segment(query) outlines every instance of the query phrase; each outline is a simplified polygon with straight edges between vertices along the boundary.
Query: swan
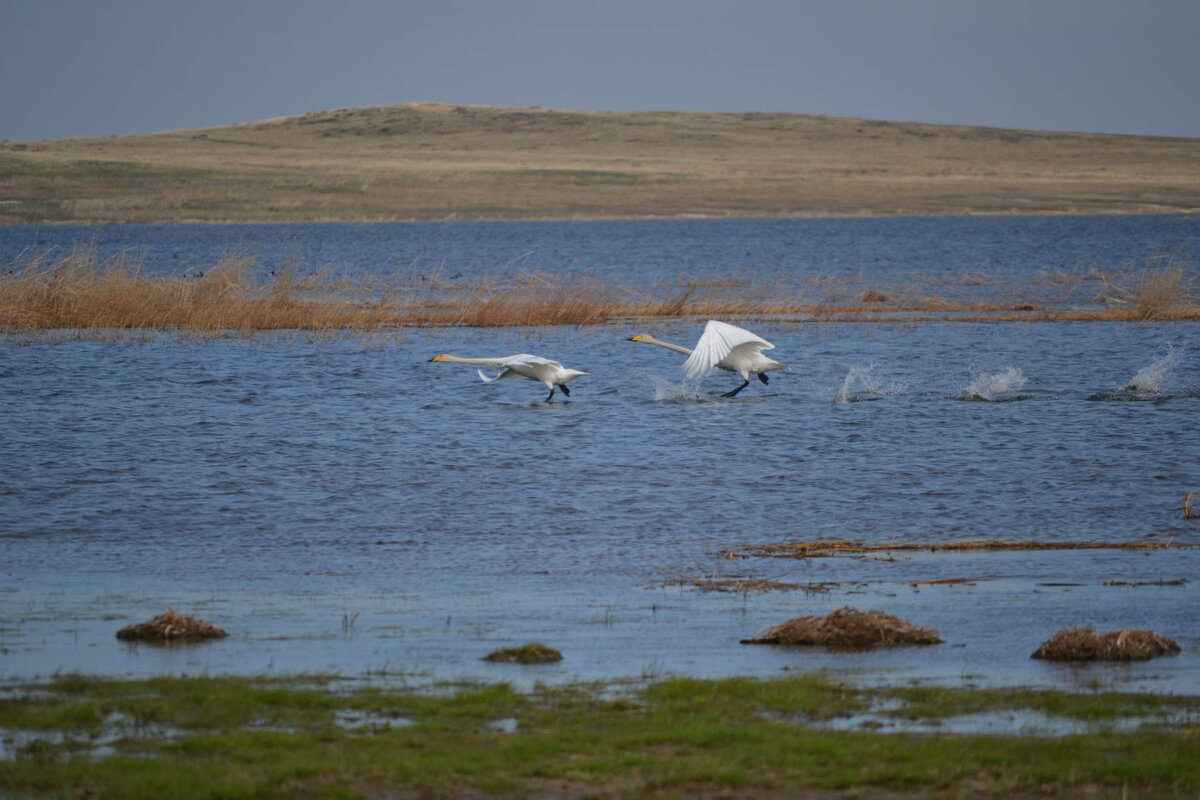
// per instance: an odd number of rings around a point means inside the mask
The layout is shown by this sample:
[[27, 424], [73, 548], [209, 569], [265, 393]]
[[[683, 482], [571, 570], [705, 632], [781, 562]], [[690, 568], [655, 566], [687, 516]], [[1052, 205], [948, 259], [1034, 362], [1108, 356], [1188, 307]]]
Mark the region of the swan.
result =
[[657, 345], [687, 355], [683, 367], [689, 378], [700, 378], [708, 375], [718, 368], [737, 373], [743, 377], [745, 383], [720, 396], [733, 397], [749, 385], [749, 376], [754, 373], [764, 385], [768, 383], [767, 371], [787, 368], [785, 364], [766, 357], [761, 351], [775, 348], [772, 343], [742, 328], [716, 320], [709, 320], [694, 350], [678, 345], [662, 341], [645, 334], [635, 335], [627, 340]]
[[483, 381], [489, 383], [504, 379], [522, 377], [541, 382], [550, 390], [546, 403], [552, 398], [556, 388], [560, 388], [565, 396], [571, 396], [566, 383], [588, 373], [582, 371], [564, 368], [562, 363], [529, 354], [520, 354], [498, 358], [467, 358], [444, 354], [439, 354], [430, 359], [430, 362], [444, 362], [480, 365], [499, 373], [494, 377], [489, 377], [481, 370], [476, 370]]

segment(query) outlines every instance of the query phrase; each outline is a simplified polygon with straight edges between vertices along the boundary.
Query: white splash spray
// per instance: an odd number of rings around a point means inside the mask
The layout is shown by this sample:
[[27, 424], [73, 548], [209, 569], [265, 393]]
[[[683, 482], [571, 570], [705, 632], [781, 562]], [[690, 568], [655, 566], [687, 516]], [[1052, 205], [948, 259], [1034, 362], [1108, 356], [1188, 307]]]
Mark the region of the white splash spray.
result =
[[704, 399], [699, 390], [699, 384], [691, 381], [674, 382], [658, 376], [651, 376], [655, 401], [698, 401]]
[[1178, 363], [1182, 356], [1182, 350], [1170, 345], [1164, 356], [1141, 368], [1130, 380], [1123, 389], [1129, 392], [1149, 394], [1157, 394], [1162, 392], [1167, 376]]
[[888, 381], [874, 374], [876, 363], [864, 366], [858, 365], [849, 367], [842, 385], [834, 397], [832, 402], [839, 403], [849, 403], [854, 402], [864, 396], [877, 397], [897, 391]]
[[1020, 368], [1013, 366], [1008, 366], [1002, 372], [996, 373], [981, 372], [968, 386], [963, 389], [958, 398], [968, 400], [990, 401], [999, 399], [1020, 391], [1028, 381]]

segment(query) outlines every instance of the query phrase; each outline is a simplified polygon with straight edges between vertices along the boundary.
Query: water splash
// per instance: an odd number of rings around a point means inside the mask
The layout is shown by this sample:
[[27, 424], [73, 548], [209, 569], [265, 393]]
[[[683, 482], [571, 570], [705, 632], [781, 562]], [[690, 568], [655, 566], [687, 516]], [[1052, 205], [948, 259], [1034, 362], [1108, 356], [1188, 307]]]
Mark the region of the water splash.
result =
[[675, 382], [656, 376], [651, 376], [653, 388], [653, 397], [655, 401], [687, 401], [692, 402], [704, 399], [699, 390], [699, 384], [691, 381]]
[[875, 364], [865, 366], [859, 365], [849, 367], [842, 385], [834, 397], [832, 402], [839, 403], [850, 403], [859, 401], [863, 399], [872, 399], [895, 391], [888, 381], [874, 374]]
[[1169, 345], [1167, 352], [1164, 356], [1141, 368], [1123, 388], [1124, 391], [1142, 394], [1158, 394], [1162, 392], [1167, 376], [1178, 363], [1182, 356], [1182, 350]]
[[1014, 394], [1024, 388], [1027, 380], [1020, 368], [1013, 366], [1008, 366], [1001, 373], [981, 373], [958, 395], [956, 399], [971, 401], [989, 402], [1004, 399], [1015, 399]]

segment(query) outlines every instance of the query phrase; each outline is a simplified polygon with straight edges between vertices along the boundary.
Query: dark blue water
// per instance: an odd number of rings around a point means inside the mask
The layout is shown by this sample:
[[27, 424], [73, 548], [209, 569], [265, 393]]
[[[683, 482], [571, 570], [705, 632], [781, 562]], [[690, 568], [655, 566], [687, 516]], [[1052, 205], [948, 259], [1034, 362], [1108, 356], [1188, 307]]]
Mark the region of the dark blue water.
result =
[[[898, 561], [721, 559], [729, 547], [817, 537], [936, 541], [983, 538], [1118, 542], [1148, 537], [1200, 545], [1200, 522], [1183, 519], [1179, 501], [1200, 486], [1200, 324], [1077, 323], [747, 324], [778, 346], [770, 354], [791, 366], [729, 401], [716, 396], [738, 382], [722, 372], [697, 385], [683, 382], [678, 353], [625, 340], [639, 331], [691, 346], [701, 320], [642, 327], [408, 331], [391, 337], [311, 340], [285, 333], [244, 339], [73, 341], [0, 345], [0, 677], [24, 677], [76, 670], [108, 674], [410, 671], [522, 681], [660, 673], [770, 675], [781, 669], [829, 668], [849, 677], [1067, 686], [1093, 682], [1160, 691], [1200, 692], [1200, 550], [1110, 550], [923, 556]], [[946, 645], [863, 654], [793, 651], [737, 644], [763, 625], [844, 605], [884, 610], [939, 629]], [[1139, 665], [1062, 668], [1027, 658], [1042, 640], [1067, 625], [1151, 629], [1180, 641], [1183, 655]], [[532, 352], [590, 372], [573, 383], [571, 402], [544, 403], [545, 388], [523, 379], [482, 384], [469, 366], [427, 361], [440, 352], [472, 357]], [[148, 618], [168, 604], [229, 628], [230, 639], [191, 648], [129, 648], [112, 637], [118, 627]], [[829, 593], [722, 594], [664, 585], [674, 577], [703, 575], [845, 582]], [[535, 640], [559, 647], [567, 660], [546, 672], [485, 664], [478, 659], [495, 647]], [[1148, 582], [1187, 579], [1183, 586], [1105, 587], [1105, 581]], [[912, 586], [912, 580], [970, 578], [972, 585]], [[1121, 389], [1136, 378], [1147, 390], [1135, 396]]]
[[332, 267], [350, 274], [419, 279], [422, 275], [469, 280], [485, 277], [501, 279], [522, 272], [547, 272], [565, 277], [592, 276], [631, 286], [677, 281], [682, 277], [738, 276], [867, 278], [888, 283], [914, 273], [944, 281], [979, 272], [1004, 281], [1026, 279], [1043, 272], [1114, 271], [1155, 258], [1177, 256], [1187, 262], [1195, 253], [1200, 216], [1138, 216], [672, 220], [572, 222], [494, 222], [250, 225], [0, 226], [0, 265], [40, 252], [63, 257], [78, 243], [93, 244], [103, 259], [124, 254], [155, 274], [177, 274], [206, 269], [227, 256], [241, 253], [254, 259], [264, 274], [288, 263], [302, 270]]

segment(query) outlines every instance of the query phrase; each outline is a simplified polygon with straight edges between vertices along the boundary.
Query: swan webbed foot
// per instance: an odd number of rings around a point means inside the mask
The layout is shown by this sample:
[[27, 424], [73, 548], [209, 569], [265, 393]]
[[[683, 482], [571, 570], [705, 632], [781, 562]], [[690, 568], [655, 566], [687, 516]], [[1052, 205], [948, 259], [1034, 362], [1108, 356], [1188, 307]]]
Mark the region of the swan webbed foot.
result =
[[735, 397], [738, 393], [749, 385], [749, 381], [750, 380], [746, 379], [743, 384], [730, 391], [725, 393], [720, 396], [724, 397], [729, 398]]
[[559, 388], [565, 396], [570, 397], [570, 391], [566, 385], [561, 385], [556, 388]]
[[767, 374], [763, 373], [758, 373], [758, 379], [764, 384], [768, 384], [769, 380]]

